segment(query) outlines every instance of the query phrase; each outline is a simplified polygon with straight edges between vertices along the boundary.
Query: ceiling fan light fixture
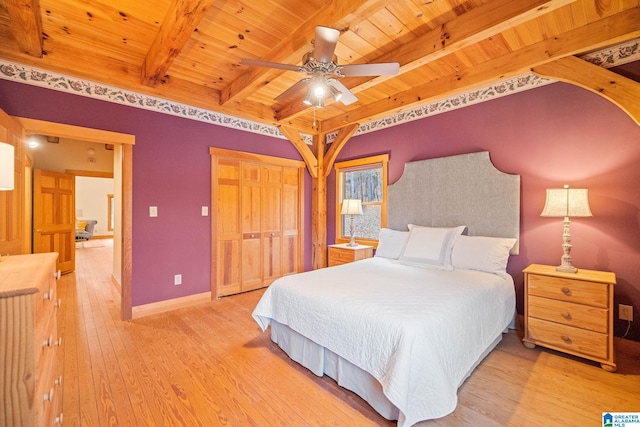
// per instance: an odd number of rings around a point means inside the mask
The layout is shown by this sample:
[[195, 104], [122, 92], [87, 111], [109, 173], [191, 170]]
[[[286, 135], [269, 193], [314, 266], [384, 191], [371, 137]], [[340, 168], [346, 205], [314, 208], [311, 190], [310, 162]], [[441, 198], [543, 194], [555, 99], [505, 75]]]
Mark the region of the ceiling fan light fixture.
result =
[[334, 86], [329, 86], [329, 88], [331, 95], [335, 100], [336, 102], [341, 100], [342, 96], [343, 96], [342, 92], [338, 91]]
[[301, 80], [275, 98], [279, 102], [283, 103], [298, 97], [303, 89], [308, 86], [307, 92], [302, 102], [306, 105], [318, 108], [323, 107], [325, 101], [333, 99], [345, 105], [351, 105], [359, 100], [352, 91], [334, 77], [360, 77], [390, 75], [395, 75], [399, 73], [399, 62], [339, 65], [335, 51], [340, 31], [334, 28], [320, 26], [316, 26], [315, 37], [312, 43], [313, 49], [303, 55], [302, 65], [286, 64], [255, 59], [243, 59], [242, 64], [246, 65], [264, 67], [306, 73], [309, 77]]
[[308, 106], [312, 106], [313, 104], [312, 94], [312, 90], [310, 87], [303, 100], [303, 103]]
[[326, 96], [326, 90], [323, 84], [318, 83], [312, 87], [313, 91], [313, 95], [315, 98], [322, 99]]

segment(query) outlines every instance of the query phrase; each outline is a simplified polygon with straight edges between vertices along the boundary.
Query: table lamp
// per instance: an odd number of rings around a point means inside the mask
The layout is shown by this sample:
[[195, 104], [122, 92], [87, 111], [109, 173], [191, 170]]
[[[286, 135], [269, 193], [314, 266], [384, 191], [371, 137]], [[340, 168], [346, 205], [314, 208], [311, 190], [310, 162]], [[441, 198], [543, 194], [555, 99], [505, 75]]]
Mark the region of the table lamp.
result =
[[563, 189], [547, 189], [545, 205], [541, 215], [547, 217], [563, 217], [563, 254], [561, 258], [561, 265], [555, 269], [561, 272], [576, 273], [578, 269], [571, 265], [572, 259], [570, 253], [572, 247], [571, 242], [569, 217], [587, 217], [592, 216], [588, 201], [588, 190], [570, 188], [565, 184]]
[[346, 245], [352, 247], [359, 245], [355, 242], [354, 231], [354, 215], [362, 215], [363, 213], [362, 207], [360, 199], [344, 199], [342, 205], [341, 215], [350, 215], [350, 242]]

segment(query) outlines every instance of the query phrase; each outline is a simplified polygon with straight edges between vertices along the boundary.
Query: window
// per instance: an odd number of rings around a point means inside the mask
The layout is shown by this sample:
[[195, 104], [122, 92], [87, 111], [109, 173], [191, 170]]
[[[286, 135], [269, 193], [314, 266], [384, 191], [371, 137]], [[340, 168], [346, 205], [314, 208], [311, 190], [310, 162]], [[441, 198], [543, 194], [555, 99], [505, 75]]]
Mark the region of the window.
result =
[[336, 243], [344, 243], [350, 240], [350, 219], [347, 214], [342, 218], [340, 213], [343, 199], [357, 198], [362, 202], [363, 215], [354, 216], [354, 222], [355, 236], [358, 243], [376, 246], [380, 229], [386, 227], [387, 175], [388, 154], [336, 163], [335, 167], [336, 173]]

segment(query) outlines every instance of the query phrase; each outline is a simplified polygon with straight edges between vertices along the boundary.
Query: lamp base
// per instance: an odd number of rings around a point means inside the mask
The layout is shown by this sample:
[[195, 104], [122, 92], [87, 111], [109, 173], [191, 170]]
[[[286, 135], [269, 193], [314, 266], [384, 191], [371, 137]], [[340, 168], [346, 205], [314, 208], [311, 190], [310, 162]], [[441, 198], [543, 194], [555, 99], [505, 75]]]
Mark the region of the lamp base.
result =
[[577, 273], [578, 271], [578, 269], [577, 268], [570, 265], [561, 265], [557, 267], [556, 266], [556, 271], [568, 273]]
[[352, 235], [349, 243], [346, 244], [346, 246], [350, 247], [354, 247], [358, 246], [358, 244], [355, 240], [354, 236]]

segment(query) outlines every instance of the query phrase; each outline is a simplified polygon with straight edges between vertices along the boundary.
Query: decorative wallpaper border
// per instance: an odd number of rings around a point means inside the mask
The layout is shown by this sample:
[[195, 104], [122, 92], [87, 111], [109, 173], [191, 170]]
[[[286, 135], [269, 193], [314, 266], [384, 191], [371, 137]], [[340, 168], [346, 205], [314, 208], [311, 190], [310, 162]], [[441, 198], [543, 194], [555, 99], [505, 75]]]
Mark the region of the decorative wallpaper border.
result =
[[640, 60], [640, 39], [636, 39], [625, 43], [609, 48], [594, 52], [581, 56], [581, 58], [594, 64], [606, 68], [610, 68], [639, 60]]
[[[9, 80], [129, 106], [181, 117], [226, 127], [283, 139], [287, 139], [277, 127], [231, 116], [217, 112], [200, 108], [91, 81], [64, 75], [0, 59], [0, 79]], [[528, 73], [523, 75], [414, 108], [361, 124], [355, 135], [360, 135], [461, 108], [546, 85], [556, 82]], [[582, 56], [585, 60], [606, 68], [620, 65], [640, 59], [640, 38], [620, 45]], [[338, 132], [327, 135], [327, 142], [332, 142]], [[311, 135], [303, 135], [307, 143], [311, 143]]]

